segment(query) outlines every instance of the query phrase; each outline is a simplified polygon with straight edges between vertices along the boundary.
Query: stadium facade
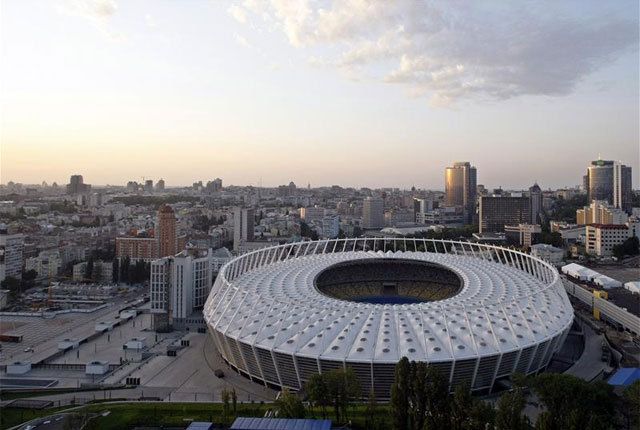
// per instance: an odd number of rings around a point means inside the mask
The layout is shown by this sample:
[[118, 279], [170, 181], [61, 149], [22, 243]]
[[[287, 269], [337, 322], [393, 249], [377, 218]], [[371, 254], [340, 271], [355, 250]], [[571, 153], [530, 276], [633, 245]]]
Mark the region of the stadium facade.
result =
[[564, 341], [573, 321], [573, 311], [556, 269], [544, 261], [515, 250], [475, 243], [424, 239], [357, 238], [294, 243], [256, 250], [233, 259], [221, 269], [204, 308], [204, 316], [217, 349], [227, 363], [240, 373], [255, 381], [277, 388], [300, 390], [312, 374], [350, 366], [358, 376], [364, 396], [372, 390], [378, 399], [389, 399], [395, 365], [403, 356], [435, 366], [448, 379], [451, 389], [463, 383], [473, 391], [490, 391], [497, 380], [510, 377], [515, 372], [530, 374], [543, 370]]

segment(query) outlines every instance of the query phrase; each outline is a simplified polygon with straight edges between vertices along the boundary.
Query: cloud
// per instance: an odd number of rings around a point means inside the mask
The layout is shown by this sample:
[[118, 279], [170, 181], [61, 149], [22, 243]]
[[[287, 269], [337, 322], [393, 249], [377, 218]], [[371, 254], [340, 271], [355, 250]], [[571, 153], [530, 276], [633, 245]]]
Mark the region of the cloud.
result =
[[246, 38], [236, 33], [234, 35], [234, 40], [241, 46], [245, 48], [252, 48], [252, 45], [248, 42]]
[[243, 24], [246, 23], [247, 19], [245, 9], [236, 4], [232, 4], [227, 10], [230, 15], [239, 22]]
[[[239, 8], [246, 22], [253, 15], [259, 21], [276, 23], [275, 29], [282, 31], [291, 45], [301, 49], [322, 50], [329, 55], [309, 54], [312, 63], [338, 68], [346, 76], [372, 76], [380, 82], [407, 87], [412, 95], [431, 97], [432, 104], [443, 105], [460, 100], [476, 98], [502, 100], [528, 94], [558, 96], [571, 93], [579, 82], [594, 71], [610, 63], [623, 53], [638, 46], [638, 25], [637, 8], [630, 2], [628, 14], [618, 12], [608, 3], [590, 3], [582, 8], [572, 8], [557, 2], [515, 4], [504, 2], [482, 4], [452, 1], [417, 2], [412, 0], [368, 1], [364, 0], [345, 0], [326, 2], [272, 0], [268, 3], [246, 0]], [[587, 6], [594, 10], [584, 11]]]
[[152, 15], [148, 14], [146, 14], [145, 17], [145, 22], [148, 28], [157, 28], [158, 26], [158, 24], [156, 20]]
[[80, 17], [87, 20], [97, 28], [108, 38], [115, 41], [122, 41], [126, 39], [125, 35], [119, 32], [113, 31], [110, 26], [110, 22], [116, 13], [118, 8], [117, 3], [113, 0], [66, 0], [59, 9], [66, 14]]

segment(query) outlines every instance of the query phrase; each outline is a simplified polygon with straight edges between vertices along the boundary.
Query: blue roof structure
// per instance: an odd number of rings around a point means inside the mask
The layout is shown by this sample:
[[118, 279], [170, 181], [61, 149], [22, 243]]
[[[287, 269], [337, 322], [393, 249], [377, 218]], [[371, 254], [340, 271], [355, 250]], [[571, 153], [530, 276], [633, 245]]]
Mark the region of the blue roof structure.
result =
[[235, 420], [230, 428], [232, 430], [331, 430], [331, 420], [300, 419], [265, 418], [239, 417]]
[[210, 430], [213, 428], [213, 424], [210, 422], [192, 422], [187, 428], [186, 430]]
[[640, 368], [621, 368], [609, 379], [608, 384], [615, 386], [628, 386], [640, 379]]

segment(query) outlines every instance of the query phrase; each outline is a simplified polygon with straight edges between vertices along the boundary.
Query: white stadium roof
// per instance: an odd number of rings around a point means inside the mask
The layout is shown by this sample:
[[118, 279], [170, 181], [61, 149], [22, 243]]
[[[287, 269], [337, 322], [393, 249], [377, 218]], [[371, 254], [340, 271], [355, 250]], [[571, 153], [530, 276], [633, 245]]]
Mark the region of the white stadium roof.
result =
[[[571, 324], [574, 315], [564, 289], [541, 280], [528, 272], [486, 257], [441, 253], [406, 251], [347, 251], [333, 253], [305, 255], [265, 264], [261, 261], [230, 281], [216, 282], [205, 308], [205, 317], [211, 328], [227, 337], [252, 346], [296, 356], [351, 362], [396, 363], [403, 355], [412, 360], [435, 362], [457, 360], [499, 354], [532, 346], [557, 336]], [[457, 273], [464, 283], [458, 295], [439, 301], [397, 305], [387, 305], [353, 302], [329, 297], [318, 291], [313, 281], [320, 272], [337, 263], [370, 258], [391, 258], [421, 260], [439, 264]]]

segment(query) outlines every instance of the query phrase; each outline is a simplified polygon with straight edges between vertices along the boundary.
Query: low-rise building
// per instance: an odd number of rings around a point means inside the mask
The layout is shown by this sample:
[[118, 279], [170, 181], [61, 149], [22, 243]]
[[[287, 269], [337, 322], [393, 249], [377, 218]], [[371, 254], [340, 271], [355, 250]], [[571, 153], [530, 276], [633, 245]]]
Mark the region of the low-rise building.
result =
[[49, 250], [45, 251], [41, 251], [37, 257], [32, 257], [25, 260], [25, 271], [35, 270], [37, 274], [37, 278], [40, 279], [53, 278], [57, 276], [61, 268], [62, 264], [60, 253], [56, 250]]
[[327, 216], [322, 219], [322, 238], [333, 239], [338, 237], [340, 232], [340, 220], [338, 216]]
[[151, 261], [158, 257], [158, 241], [152, 237], [133, 237], [128, 236], [124, 237], [116, 237], [116, 258], [121, 259], [128, 258], [133, 262], [140, 260], [147, 261]]
[[594, 255], [600, 257], [608, 257], [612, 255], [614, 246], [624, 243], [630, 236], [630, 228], [626, 225], [591, 224], [586, 226], [586, 232], [585, 249], [587, 254]]
[[531, 255], [544, 260], [556, 266], [561, 265], [564, 259], [565, 255], [565, 251], [561, 249], [548, 244], [532, 244], [531, 247]]
[[504, 225], [504, 232], [508, 242], [527, 248], [528, 248], [539, 240], [542, 231], [540, 225], [536, 224], [520, 224], [516, 225]]

